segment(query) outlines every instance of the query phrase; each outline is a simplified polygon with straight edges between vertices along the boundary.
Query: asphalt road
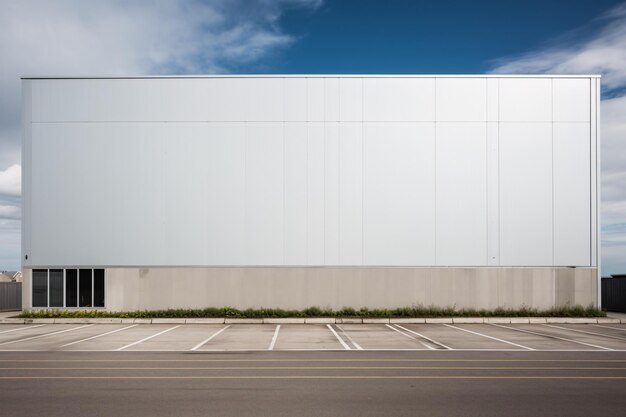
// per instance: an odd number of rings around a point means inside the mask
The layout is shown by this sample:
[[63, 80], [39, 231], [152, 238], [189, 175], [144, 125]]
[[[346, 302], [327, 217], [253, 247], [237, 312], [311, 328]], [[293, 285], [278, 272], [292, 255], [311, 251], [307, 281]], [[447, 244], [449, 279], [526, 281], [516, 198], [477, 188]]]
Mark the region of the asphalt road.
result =
[[0, 357], [0, 414], [4, 416], [134, 416], [430, 416], [568, 416], [622, 416], [626, 407], [626, 352], [597, 351], [591, 352], [549, 352], [513, 351], [491, 352], [429, 351], [400, 351], [372, 352], [352, 351], [263, 352], [1, 352]]

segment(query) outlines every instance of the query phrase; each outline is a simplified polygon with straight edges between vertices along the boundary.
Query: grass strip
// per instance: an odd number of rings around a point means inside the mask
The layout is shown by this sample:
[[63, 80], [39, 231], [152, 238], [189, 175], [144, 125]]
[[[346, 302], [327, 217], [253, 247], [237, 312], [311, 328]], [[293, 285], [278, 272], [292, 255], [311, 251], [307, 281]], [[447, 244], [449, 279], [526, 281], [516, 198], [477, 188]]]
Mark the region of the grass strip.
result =
[[26, 311], [19, 315], [20, 318], [223, 318], [302, 318], [321, 317], [392, 318], [426, 318], [449, 317], [606, 317], [606, 313], [592, 306], [572, 306], [541, 310], [529, 308], [511, 309], [502, 308], [490, 309], [465, 309], [416, 306], [392, 309], [344, 308], [336, 310], [325, 308], [311, 307], [301, 310], [270, 309], [266, 308], [240, 310], [232, 307], [195, 309], [142, 310], [138, 311], [117, 312], [98, 310], [71, 310], [47, 309]]

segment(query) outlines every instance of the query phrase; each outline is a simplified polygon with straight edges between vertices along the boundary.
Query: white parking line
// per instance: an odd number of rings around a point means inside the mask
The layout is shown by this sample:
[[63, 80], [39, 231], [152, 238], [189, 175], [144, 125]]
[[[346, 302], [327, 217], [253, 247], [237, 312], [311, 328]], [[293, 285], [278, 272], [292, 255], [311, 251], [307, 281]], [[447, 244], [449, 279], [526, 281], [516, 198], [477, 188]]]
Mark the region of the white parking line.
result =
[[392, 326], [388, 324], [386, 324], [387, 327], [407, 337], [417, 341], [421, 344], [427, 348], [431, 350], [434, 350], [434, 348], [424, 343], [415, 337], [409, 334], [405, 333], [400, 330], [395, 328]]
[[604, 328], [617, 330], [622, 331], [626, 331], [626, 327], [622, 328], [609, 326], [596, 324], [590, 324], [593, 326]]
[[137, 324], [135, 324], [129, 326], [111, 331], [101, 334], [100, 334], [80, 340], [68, 343], [60, 346], [60, 347], [64, 347], [69, 346], [94, 339], [111, 334], [118, 332], [137, 326]]
[[452, 348], [443, 344], [443, 343], [435, 341], [435, 340], [415, 331], [412, 330], [404, 327], [398, 324], [396, 324], [396, 326], [408, 332], [412, 333], [421, 337], [427, 340], [432, 343], [443, 347], [446, 349], [451, 350], [456, 350]]
[[534, 349], [526, 346], [495, 337], [487, 335], [477, 332], [462, 328], [452, 325], [444, 324], [445, 326], [466, 332], [487, 338], [498, 341], [504, 343], [519, 347], [529, 350], [534, 350]]
[[273, 350], [278, 336], [281, 325], [277, 325], [272, 339], [270, 344], [268, 348], [268, 350]]
[[227, 325], [211, 335], [211, 336], [206, 339], [189, 350], [194, 351], [196, 351], [197, 350], [204, 345], [224, 331], [231, 326], [229, 325]]
[[542, 333], [516, 328], [511, 327], [493, 323], [488, 324], [495, 326], [509, 329], [525, 333], [537, 335], [549, 338], [552, 338], [569, 342], [583, 345], [605, 350], [613, 351], [614, 349], [609, 348], [597, 345], [587, 343], [570, 339], [560, 337], [549, 334]]
[[29, 325], [24, 327], [16, 328], [8, 330], [0, 331], [0, 334], [18, 331], [22, 330], [35, 328], [44, 326], [47, 324], [41, 324], [37, 325]]
[[164, 330], [153, 335], [147, 337], [140, 340], [121, 347], [115, 350], [119, 351], [123, 350], [127, 348], [141, 343], [145, 341], [149, 340], [162, 334], [166, 333], [175, 329], [181, 326], [182, 325], [178, 325], [165, 330]]
[[363, 350], [363, 348], [350, 337], [341, 326], [337, 325], [336, 325], [337, 327], [348, 340], [350, 342], [355, 346], [357, 350]]
[[581, 333], [609, 338], [625, 341], [626, 341], [626, 338], [617, 336], [602, 334], [603, 333], [590, 332], [577, 329], [567, 328], [559, 326], [548, 324], [542, 324], [542, 325], [559, 329]]
[[351, 350], [350, 346], [343, 341], [343, 340], [336, 332], [330, 324], [327, 324], [328, 329], [332, 332], [340, 343], [344, 348], [346, 350]]
[[93, 326], [95, 324], [90, 324], [86, 325], [63, 330], [53, 332], [21, 339], [0, 343], [0, 346], [10, 344], [22, 342], [44, 337], [50, 336], [67, 332]]

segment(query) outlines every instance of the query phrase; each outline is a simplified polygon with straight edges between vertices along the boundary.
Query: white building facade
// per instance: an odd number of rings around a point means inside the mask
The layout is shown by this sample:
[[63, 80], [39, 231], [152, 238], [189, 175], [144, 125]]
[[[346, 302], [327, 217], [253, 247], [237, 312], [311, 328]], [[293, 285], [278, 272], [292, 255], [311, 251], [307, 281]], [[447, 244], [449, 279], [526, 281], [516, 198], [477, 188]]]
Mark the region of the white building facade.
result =
[[106, 78], [23, 78], [23, 230], [24, 308], [104, 308], [108, 310], [221, 307], [303, 308], [312, 306], [389, 308], [416, 305], [455, 306], [459, 308], [546, 308], [568, 305], [599, 305], [599, 76], [292, 76], [288, 75]]

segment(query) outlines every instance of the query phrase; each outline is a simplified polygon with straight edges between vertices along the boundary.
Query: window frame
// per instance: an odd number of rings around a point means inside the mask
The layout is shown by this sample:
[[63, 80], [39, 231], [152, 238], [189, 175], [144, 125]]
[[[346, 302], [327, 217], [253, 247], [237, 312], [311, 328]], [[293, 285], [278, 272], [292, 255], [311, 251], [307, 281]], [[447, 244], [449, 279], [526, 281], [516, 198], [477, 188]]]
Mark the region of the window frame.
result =
[[[39, 267], [31, 269], [31, 288], [30, 292], [31, 298], [31, 309], [78, 310], [101, 310], [106, 309], [107, 305], [106, 286], [106, 268], [68, 266], [62, 267], [55, 266], [53, 267]], [[63, 270], [63, 307], [54, 307], [50, 306], [50, 270]], [[46, 281], [47, 301], [46, 306], [33, 306], [34, 287], [33, 282], [33, 272], [36, 270], [46, 270]], [[89, 307], [80, 307], [80, 277], [79, 270], [91, 270], [91, 301]], [[72, 269], [76, 270], [76, 306], [67, 307], [67, 296], [66, 292], [67, 286], [67, 269]], [[104, 305], [95, 307], [95, 270], [102, 270], [103, 280], [103, 285], [102, 289]]]

